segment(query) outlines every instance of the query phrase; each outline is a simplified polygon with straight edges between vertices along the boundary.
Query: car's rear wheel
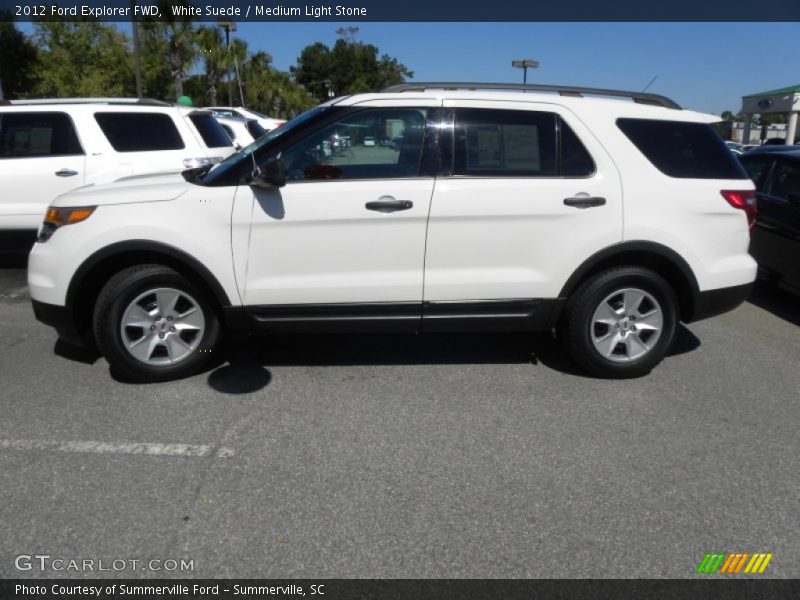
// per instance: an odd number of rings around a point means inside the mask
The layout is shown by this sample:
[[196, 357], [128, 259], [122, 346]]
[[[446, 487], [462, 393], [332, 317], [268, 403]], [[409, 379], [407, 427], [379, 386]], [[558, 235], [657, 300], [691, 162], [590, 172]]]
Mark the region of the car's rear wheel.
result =
[[591, 277], [581, 285], [567, 302], [564, 323], [561, 334], [571, 355], [589, 373], [602, 377], [636, 377], [647, 373], [661, 361], [674, 341], [678, 317], [677, 301], [673, 290], [666, 280], [652, 270], [640, 267], [627, 266], [610, 269]]
[[98, 347], [115, 371], [124, 379], [132, 381], [163, 381], [187, 376], [198, 372], [213, 359], [213, 351], [220, 341], [220, 325], [216, 311], [206, 295], [175, 270], [161, 265], [140, 265], [125, 269], [112, 277], [102, 289], [95, 307], [93, 325]]

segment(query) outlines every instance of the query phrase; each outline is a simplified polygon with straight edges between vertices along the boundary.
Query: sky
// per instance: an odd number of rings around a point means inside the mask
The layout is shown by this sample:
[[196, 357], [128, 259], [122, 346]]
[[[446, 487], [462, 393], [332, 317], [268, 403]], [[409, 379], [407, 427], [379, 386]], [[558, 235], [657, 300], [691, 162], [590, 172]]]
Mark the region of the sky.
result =
[[[530, 58], [540, 60], [540, 68], [528, 72], [528, 83], [560, 84], [641, 91], [656, 76], [647, 91], [668, 96], [686, 108], [718, 114], [725, 110], [739, 111], [743, 95], [800, 84], [800, 23], [358, 23], [357, 40], [376, 45], [382, 53], [395, 57], [412, 71], [416, 81], [453, 81], [522, 82], [522, 70], [511, 68], [512, 59]], [[310, 22], [284, 23], [239, 23], [235, 35], [246, 41], [252, 51], [262, 50], [272, 54], [275, 68], [286, 70], [295, 63], [302, 47], [317, 41], [332, 45], [337, 38], [336, 29], [353, 23]]]

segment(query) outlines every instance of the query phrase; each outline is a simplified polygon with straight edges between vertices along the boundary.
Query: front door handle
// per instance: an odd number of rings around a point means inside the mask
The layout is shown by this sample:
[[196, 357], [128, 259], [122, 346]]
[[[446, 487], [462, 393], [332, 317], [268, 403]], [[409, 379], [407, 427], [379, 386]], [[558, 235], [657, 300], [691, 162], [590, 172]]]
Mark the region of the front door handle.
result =
[[370, 201], [365, 204], [365, 209], [386, 213], [404, 210], [407, 210], [413, 207], [413, 202], [408, 200], [397, 200], [388, 198], [386, 199], [380, 199], [376, 201]]
[[565, 198], [563, 202], [565, 205], [583, 209], [593, 207], [601, 206], [606, 204], [606, 199], [603, 197], [580, 196]]
[[63, 168], [55, 172], [55, 175], [61, 177], [68, 177], [73, 176], [78, 174], [78, 171], [73, 170], [71, 169]]

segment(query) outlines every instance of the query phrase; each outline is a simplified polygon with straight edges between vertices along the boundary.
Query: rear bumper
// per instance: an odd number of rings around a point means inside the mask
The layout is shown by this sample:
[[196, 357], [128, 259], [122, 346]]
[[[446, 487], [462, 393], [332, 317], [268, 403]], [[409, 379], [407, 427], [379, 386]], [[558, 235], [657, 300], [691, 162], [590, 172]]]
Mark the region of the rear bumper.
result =
[[755, 282], [751, 282], [746, 284], [698, 292], [695, 296], [693, 305], [694, 309], [690, 319], [685, 322], [693, 322], [719, 315], [734, 309], [744, 302], [750, 294]]
[[34, 315], [37, 320], [56, 329], [59, 336], [64, 341], [81, 346], [85, 345], [81, 335], [75, 327], [73, 316], [67, 307], [50, 304], [42, 302], [36, 300], [32, 300]]

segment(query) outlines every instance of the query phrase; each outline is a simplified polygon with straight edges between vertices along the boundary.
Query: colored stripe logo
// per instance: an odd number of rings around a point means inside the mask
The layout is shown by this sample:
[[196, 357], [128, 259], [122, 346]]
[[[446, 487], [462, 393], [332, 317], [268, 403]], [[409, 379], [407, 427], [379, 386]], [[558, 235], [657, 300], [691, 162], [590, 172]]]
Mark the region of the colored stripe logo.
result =
[[696, 569], [696, 574], [738, 574], [742, 573], [747, 574], [759, 574], [764, 573], [769, 563], [773, 557], [773, 553], [749, 553], [745, 552], [729, 553], [718, 552], [716, 553], [706, 553], [703, 559]]

